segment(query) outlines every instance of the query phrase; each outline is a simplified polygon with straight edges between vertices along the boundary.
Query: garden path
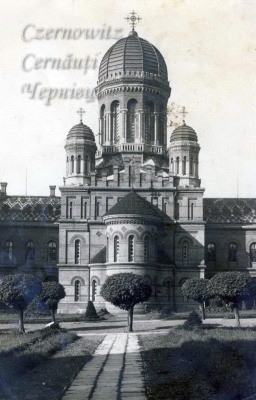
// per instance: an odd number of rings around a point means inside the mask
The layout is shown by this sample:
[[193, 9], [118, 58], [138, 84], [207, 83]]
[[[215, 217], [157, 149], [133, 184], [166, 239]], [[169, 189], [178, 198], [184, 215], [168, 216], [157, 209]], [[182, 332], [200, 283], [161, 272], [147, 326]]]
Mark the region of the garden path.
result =
[[74, 380], [62, 398], [62, 400], [84, 400], [88, 399], [93, 400], [104, 400], [108, 399], [115, 400], [131, 399], [142, 400], [146, 400], [143, 367], [138, 338], [137, 334], [129, 333], [108, 333], [105, 337], [94, 353], [92, 360], [83, 367]]

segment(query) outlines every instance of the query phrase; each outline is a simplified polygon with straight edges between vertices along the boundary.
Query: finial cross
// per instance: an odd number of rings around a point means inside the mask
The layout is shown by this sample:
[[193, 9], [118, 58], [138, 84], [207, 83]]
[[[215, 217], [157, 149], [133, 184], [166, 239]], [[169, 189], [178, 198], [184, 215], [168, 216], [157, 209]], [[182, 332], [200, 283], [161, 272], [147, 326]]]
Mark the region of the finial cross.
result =
[[134, 28], [141, 19], [142, 21], [142, 18], [138, 16], [136, 12], [132, 11], [130, 14], [130, 16], [128, 16], [125, 18], [123, 19], [126, 19], [132, 27], [133, 32], [134, 30]]
[[187, 112], [185, 107], [182, 107], [182, 110], [178, 113], [182, 114], [183, 118], [183, 122], [185, 125], [185, 121], [186, 115], [189, 113]]
[[80, 118], [80, 122], [82, 122], [82, 118], [84, 113], [85, 115], [85, 110], [82, 108], [81, 108], [76, 112], [79, 114]]

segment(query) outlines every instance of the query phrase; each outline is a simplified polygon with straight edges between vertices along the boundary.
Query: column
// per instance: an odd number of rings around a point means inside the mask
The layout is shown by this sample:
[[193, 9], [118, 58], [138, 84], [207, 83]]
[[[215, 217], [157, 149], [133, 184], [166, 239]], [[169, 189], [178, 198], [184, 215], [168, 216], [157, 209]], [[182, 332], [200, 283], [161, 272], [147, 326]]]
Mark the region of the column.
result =
[[99, 145], [102, 145], [102, 132], [103, 134], [102, 129], [102, 119], [103, 118], [99, 117]]
[[75, 157], [74, 160], [74, 173], [77, 174], [77, 157]]
[[85, 175], [84, 174], [84, 159], [81, 159], [81, 174]]
[[144, 117], [145, 111], [143, 110], [138, 110], [139, 114], [139, 139], [140, 143], [144, 143], [145, 141], [143, 125], [144, 125]]
[[106, 112], [106, 129], [105, 138], [106, 138], [105, 142], [108, 142], [105, 144], [110, 144], [110, 135], [111, 123], [110, 112]]
[[124, 112], [124, 121], [123, 119], [124, 123], [123, 127], [124, 131], [124, 138], [126, 143], [127, 141], [127, 117], [128, 109], [123, 110]]
[[186, 161], [186, 175], [190, 176], [188, 175], [190, 175], [189, 164], [189, 156], [188, 154]]
[[159, 114], [158, 112], [154, 112], [155, 119], [154, 140], [154, 145], [157, 145], [158, 143], [158, 137], [159, 121]]
[[66, 176], [70, 175], [69, 174], [69, 159], [67, 156], [66, 165]]

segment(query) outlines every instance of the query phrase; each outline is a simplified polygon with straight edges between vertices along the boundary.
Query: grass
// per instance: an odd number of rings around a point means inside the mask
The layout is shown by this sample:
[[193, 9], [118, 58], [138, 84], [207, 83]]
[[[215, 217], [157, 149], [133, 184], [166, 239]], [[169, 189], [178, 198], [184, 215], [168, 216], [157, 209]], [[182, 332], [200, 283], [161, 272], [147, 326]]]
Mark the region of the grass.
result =
[[20, 335], [15, 333], [6, 333], [0, 335], [0, 386], [1, 400], [10, 400], [8, 399], [23, 400], [27, 399], [34, 400], [60, 400], [65, 388], [72, 380], [75, 374], [80, 370], [83, 365], [91, 359], [91, 354], [103, 338], [92, 338], [88, 340], [79, 339], [76, 334], [62, 330], [45, 329], [40, 331], [35, 331], [24, 335]]
[[141, 335], [140, 340], [143, 350], [143, 357], [146, 368], [146, 374], [147, 388], [149, 399], [160, 400], [232, 400], [239, 399], [256, 392], [256, 381], [255, 377], [256, 367], [256, 332], [245, 328], [231, 328], [199, 329], [191, 331], [186, 331], [180, 327], [170, 328], [168, 335]]
[[[165, 310], [161, 311], [162, 310], [153, 310], [143, 316], [146, 319], [150, 320], [155, 319], [178, 320], [183, 320], [187, 319], [188, 316], [191, 311], [192, 310], [185, 312], [165, 312]], [[217, 318], [234, 319], [234, 313], [231, 311], [226, 310], [228, 311], [219, 310], [221, 311], [207, 310], [206, 308], [206, 318]], [[240, 310], [239, 312], [240, 318], [256, 318], [256, 310]], [[201, 316], [201, 314], [198, 308], [196, 310]]]

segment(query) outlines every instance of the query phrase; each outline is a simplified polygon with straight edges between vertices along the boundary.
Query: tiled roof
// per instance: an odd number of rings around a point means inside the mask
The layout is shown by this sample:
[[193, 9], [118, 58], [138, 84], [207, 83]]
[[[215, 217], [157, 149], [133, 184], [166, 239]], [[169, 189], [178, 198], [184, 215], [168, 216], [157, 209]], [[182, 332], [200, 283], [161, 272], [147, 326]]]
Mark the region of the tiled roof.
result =
[[256, 223], [256, 199], [252, 198], [206, 198], [203, 200], [203, 204], [204, 220], [208, 223], [243, 223], [245, 224]]
[[7, 196], [0, 200], [0, 221], [33, 221], [50, 222], [54, 222], [58, 220], [60, 216], [61, 209], [60, 197], [38, 196]]
[[101, 250], [90, 260], [90, 264], [93, 264], [106, 263], [106, 246]]
[[167, 215], [143, 198], [138, 195], [133, 189], [127, 195], [118, 202], [108, 211], [103, 216], [118, 215], [138, 215], [146, 217], [155, 217], [160, 219], [164, 218], [168, 218]]

